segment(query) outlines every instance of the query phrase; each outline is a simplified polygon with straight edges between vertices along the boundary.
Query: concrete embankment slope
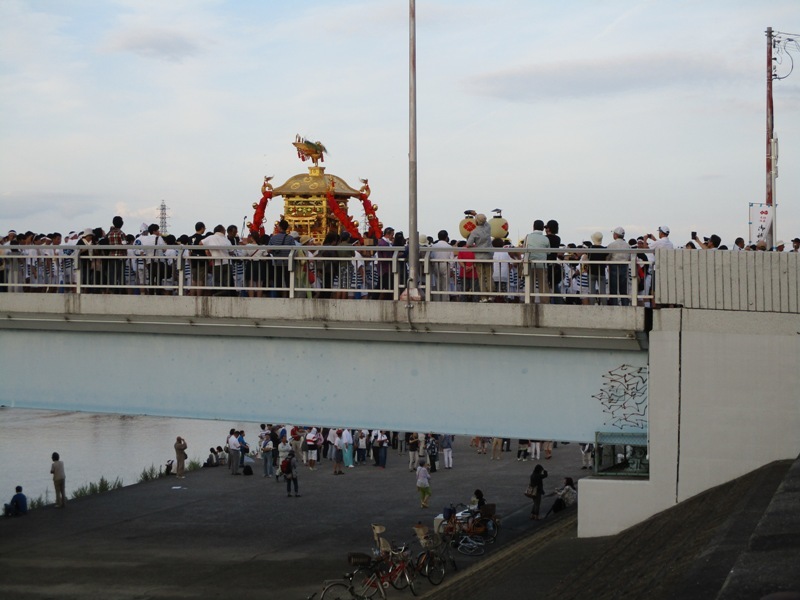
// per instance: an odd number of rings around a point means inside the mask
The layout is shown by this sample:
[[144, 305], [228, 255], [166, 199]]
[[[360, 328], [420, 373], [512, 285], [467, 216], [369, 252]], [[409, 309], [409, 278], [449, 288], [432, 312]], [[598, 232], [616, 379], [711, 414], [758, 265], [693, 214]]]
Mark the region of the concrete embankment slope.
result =
[[775, 462], [738, 479], [705, 492], [615, 536], [577, 539], [575, 515], [566, 515], [498, 552], [458, 578], [452, 579], [425, 597], [436, 600], [488, 597], [509, 598], [532, 594], [535, 598], [616, 599], [623, 598], [752, 600], [778, 592], [795, 592], [782, 598], [800, 598], [800, 460]]

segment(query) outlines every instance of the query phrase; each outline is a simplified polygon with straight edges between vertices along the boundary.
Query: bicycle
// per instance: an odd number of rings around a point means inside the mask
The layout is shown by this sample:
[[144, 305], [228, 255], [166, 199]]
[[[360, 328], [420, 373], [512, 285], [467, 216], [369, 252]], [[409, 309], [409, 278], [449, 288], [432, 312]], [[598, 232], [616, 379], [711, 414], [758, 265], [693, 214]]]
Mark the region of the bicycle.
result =
[[363, 553], [350, 553], [347, 558], [351, 566], [360, 567], [353, 571], [345, 574], [342, 579], [332, 580], [326, 580], [323, 584], [323, 589], [320, 595], [320, 600], [367, 600], [372, 598], [377, 594], [384, 600], [386, 596], [381, 572], [382, 566], [382, 561], [378, 561]]
[[496, 514], [496, 504], [492, 503], [487, 503], [479, 509], [479, 516], [475, 525], [475, 532], [483, 536], [487, 543], [493, 543], [496, 539], [500, 526], [500, 519]]
[[497, 529], [493, 521], [486, 517], [479, 517], [480, 513], [476, 513], [467, 509], [466, 505], [461, 504], [444, 509], [443, 514], [445, 518], [438, 526], [437, 533], [455, 546], [457, 550], [463, 554], [473, 556], [485, 554], [485, 544], [493, 542], [497, 534]]
[[448, 563], [455, 572], [459, 569], [451, 553], [451, 544], [436, 533], [431, 534], [426, 526], [419, 524], [413, 527], [419, 542], [423, 549], [417, 556], [416, 563], [417, 572], [428, 579], [432, 585], [439, 585], [444, 579]]
[[417, 571], [407, 544], [403, 544], [399, 546], [389, 542], [379, 535], [385, 531], [385, 527], [380, 525], [372, 524], [373, 536], [376, 546], [373, 551], [380, 561], [385, 562], [385, 567], [382, 571], [382, 582], [391, 584], [396, 589], [401, 590], [409, 588], [414, 596], [418, 595], [416, 580]]

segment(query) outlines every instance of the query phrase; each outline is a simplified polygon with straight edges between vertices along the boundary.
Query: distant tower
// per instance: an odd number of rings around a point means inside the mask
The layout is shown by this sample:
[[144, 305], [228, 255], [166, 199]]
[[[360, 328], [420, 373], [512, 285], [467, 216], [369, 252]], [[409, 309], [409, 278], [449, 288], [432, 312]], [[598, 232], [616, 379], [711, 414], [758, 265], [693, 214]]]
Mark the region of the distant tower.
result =
[[159, 211], [159, 226], [161, 234], [164, 235], [168, 234], [168, 209], [166, 204], [164, 200], [162, 200]]

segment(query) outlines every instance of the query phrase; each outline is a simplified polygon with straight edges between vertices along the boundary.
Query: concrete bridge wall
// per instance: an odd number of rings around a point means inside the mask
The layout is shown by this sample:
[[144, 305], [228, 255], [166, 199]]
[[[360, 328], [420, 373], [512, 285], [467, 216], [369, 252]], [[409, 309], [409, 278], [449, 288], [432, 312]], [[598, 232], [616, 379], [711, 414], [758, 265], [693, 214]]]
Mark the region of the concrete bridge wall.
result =
[[[406, 304], [381, 301], [327, 301], [72, 295], [14, 294], [0, 299], [0, 363], [4, 372], [0, 403], [12, 406], [98, 412], [116, 412], [196, 418], [357, 426], [539, 439], [591, 440], [598, 429], [646, 431], [646, 384], [647, 352], [643, 348], [644, 310], [603, 307], [552, 307], [489, 305]], [[608, 413], [608, 377], [620, 369], [639, 373], [638, 411], [627, 420], [617, 415], [612, 423]]]

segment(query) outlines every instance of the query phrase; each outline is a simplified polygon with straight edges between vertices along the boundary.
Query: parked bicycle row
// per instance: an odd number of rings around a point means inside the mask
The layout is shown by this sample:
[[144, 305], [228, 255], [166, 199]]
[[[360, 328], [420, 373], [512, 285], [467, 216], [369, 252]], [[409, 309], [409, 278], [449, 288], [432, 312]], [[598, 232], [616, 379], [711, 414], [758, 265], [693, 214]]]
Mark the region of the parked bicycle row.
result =
[[[434, 520], [433, 527], [424, 526], [421, 522], [410, 527], [414, 535], [413, 541], [398, 543], [385, 537], [386, 527], [372, 523], [373, 545], [369, 553], [355, 552], [348, 553], [348, 563], [355, 568], [338, 579], [326, 580], [319, 595], [320, 600], [336, 600], [344, 598], [366, 599], [375, 597], [386, 598], [386, 589], [409, 590], [415, 596], [422, 593], [424, 582], [437, 586], [443, 582], [448, 572], [455, 572], [459, 570], [452, 550], [467, 556], [477, 556], [486, 553], [486, 546], [495, 542], [500, 526], [500, 519], [495, 513], [495, 505], [486, 503], [481, 490], [476, 490], [471, 505], [458, 504], [446, 507]], [[418, 550], [412, 552], [412, 544], [418, 546]], [[315, 592], [309, 599], [318, 597]]]

